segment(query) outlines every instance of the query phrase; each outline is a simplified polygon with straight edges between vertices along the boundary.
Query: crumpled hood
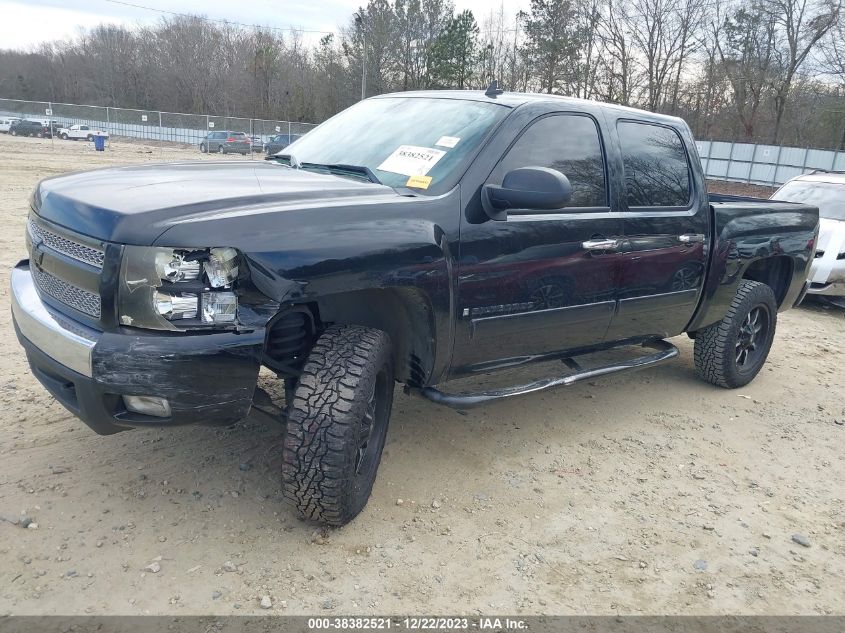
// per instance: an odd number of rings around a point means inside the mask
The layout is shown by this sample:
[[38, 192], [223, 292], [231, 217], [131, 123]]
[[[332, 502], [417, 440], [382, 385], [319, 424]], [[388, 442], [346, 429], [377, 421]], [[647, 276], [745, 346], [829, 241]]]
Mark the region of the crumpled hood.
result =
[[368, 197], [381, 203], [386, 198], [402, 198], [394, 190], [388, 187], [342, 177], [292, 169], [269, 161], [198, 161], [194, 162], [140, 165], [104, 169], [60, 176], [41, 181], [36, 191], [34, 204], [40, 216], [74, 231], [102, 240], [128, 244], [149, 245], [174, 224], [193, 218], [201, 218], [224, 212], [228, 215], [254, 212], [259, 209], [279, 211], [304, 207], [335, 206], [354, 199], [354, 204], [366, 203]]

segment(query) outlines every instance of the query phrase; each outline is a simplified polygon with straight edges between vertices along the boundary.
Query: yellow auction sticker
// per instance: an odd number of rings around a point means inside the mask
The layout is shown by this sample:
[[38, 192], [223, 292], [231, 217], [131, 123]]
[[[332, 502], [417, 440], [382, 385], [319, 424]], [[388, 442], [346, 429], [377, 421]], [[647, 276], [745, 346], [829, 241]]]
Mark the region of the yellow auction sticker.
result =
[[416, 176], [410, 176], [406, 184], [407, 187], [410, 187], [423, 189], [427, 189], [431, 183], [433, 177], [429, 176], [422, 176], [418, 175]]

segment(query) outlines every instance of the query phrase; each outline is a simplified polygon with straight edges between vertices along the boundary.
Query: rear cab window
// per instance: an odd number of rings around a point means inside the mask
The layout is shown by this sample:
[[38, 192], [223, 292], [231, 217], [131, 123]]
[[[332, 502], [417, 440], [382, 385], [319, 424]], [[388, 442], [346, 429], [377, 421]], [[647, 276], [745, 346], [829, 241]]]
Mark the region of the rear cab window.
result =
[[624, 168], [627, 206], [631, 208], [663, 208], [670, 209], [687, 208], [691, 201], [690, 167], [686, 149], [678, 132], [670, 127], [646, 122], [622, 120], [617, 123], [617, 131], [619, 138]]

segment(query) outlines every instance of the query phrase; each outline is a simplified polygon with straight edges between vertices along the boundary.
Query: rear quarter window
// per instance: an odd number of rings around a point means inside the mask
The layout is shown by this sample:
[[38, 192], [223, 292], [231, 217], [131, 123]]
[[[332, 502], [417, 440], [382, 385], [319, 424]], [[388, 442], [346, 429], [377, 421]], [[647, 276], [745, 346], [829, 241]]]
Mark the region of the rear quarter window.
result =
[[689, 164], [686, 149], [677, 131], [669, 127], [643, 122], [621, 121], [616, 125], [621, 147], [625, 175], [627, 206], [632, 207], [688, 207], [691, 196]]

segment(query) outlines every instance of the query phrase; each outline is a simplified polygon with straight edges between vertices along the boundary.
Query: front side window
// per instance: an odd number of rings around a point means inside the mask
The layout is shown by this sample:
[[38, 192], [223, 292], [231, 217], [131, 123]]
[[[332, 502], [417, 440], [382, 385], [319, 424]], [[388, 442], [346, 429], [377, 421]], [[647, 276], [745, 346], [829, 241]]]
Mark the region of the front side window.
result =
[[620, 121], [617, 126], [620, 141], [625, 174], [627, 201], [628, 207], [687, 207], [690, 200], [690, 188], [689, 169], [686, 150], [678, 133], [671, 128], [640, 122]]
[[586, 115], [549, 115], [533, 123], [517, 140], [491, 174], [491, 182], [500, 185], [508, 171], [522, 167], [544, 167], [554, 169], [564, 174], [572, 186], [572, 196], [568, 207], [606, 207], [607, 200], [604, 161], [598, 129], [594, 120]]

